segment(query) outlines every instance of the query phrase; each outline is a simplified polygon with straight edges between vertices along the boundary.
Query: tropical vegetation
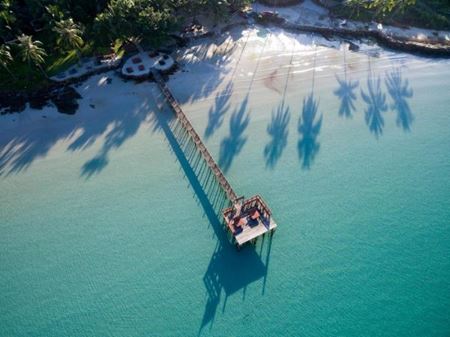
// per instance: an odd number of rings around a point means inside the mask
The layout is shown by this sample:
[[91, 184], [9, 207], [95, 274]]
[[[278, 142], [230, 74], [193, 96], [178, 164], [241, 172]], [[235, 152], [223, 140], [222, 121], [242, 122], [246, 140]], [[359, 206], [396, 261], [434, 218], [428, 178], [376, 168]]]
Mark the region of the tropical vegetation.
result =
[[446, 0], [344, 0], [337, 6], [330, 8], [335, 15], [360, 20], [376, 20], [388, 24], [408, 26], [412, 25], [432, 29], [450, 29], [450, 1]]
[[170, 34], [180, 28], [184, 21], [201, 13], [211, 13], [216, 20], [226, 17], [233, 11], [249, 4], [250, 0], [93, 0], [0, 0], [0, 89], [33, 89], [46, 83], [48, 75], [53, 75], [62, 69], [80, 60], [85, 55], [105, 54], [113, 48], [117, 50], [126, 43], [137, 43], [150, 47], [158, 47], [169, 39]]
[[[122, 46], [132, 44], [150, 47], [158, 47], [170, 39], [172, 33], [177, 31], [190, 19], [194, 20], [200, 13], [216, 20], [224, 19], [234, 11], [249, 5], [253, 0], [76, 0], [0, 0], [0, 89], [33, 89], [47, 83], [48, 77], [81, 60], [83, 56], [109, 53], [113, 49], [116, 53]], [[361, 19], [389, 21], [394, 19], [398, 22], [407, 17], [414, 24], [439, 28], [450, 29], [450, 2], [446, 0], [342, 0], [333, 10], [336, 15]]]

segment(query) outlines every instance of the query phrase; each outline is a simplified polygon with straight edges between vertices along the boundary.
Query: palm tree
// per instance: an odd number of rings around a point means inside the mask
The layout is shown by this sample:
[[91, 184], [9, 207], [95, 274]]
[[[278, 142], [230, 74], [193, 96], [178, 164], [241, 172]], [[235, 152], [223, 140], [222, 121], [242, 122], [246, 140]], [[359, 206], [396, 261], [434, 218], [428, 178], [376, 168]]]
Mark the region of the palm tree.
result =
[[10, 75], [15, 81], [16, 79], [16, 78], [12, 72], [10, 70], [8, 66], [13, 60], [13, 58], [10, 52], [10, 48], [8, 45], [4, 44], [3, 43], [0, 47], [0, 64]]
[[29, 76], [31, 72], [31, 69], [33, 65], [39, 68], [39, 70], [43, 73], [46, 78], [47, 76], [42, 67], [42, 64], [45, 63], [44, 57], [48, 55], [47, 54], [42, 46], [44, 45], [39, 40], [33, 41], [31, 36], [23, 34], [17, 38], [18, 40], [19, 54], [21, 57], [22, 61], [27, 63], [30, 71], [28, 75]]
[[78, 59], [81, 60], [81, 49], [84, 44], [84, 42], [81, 36], [83, 32], [81, 28], [78, 24], [74, 23], [73, 19], [69, 18], [69, 19], [59, 21], [54, 28], [54, 30], [59, 36], [57, 39], [57, 43], [63, 50], [75, 49]]

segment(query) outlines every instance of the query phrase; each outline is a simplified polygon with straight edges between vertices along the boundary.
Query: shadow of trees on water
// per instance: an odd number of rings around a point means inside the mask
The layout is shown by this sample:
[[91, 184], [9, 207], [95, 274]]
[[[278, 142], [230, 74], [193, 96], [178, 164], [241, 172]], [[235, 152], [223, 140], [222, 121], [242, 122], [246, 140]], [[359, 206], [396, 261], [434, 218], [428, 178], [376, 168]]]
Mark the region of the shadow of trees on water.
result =
[[233, 83], [230, 81], [225, 88], [220, 92], [216, 94], [214, 105], [209, 109], [208, 114], [208, 123], [206, 128], [204, 134], [207, 139], [212, 136], [215, 131], [220, 128], [223, 122], [224, 117], [226, 113], [230, 107], [230, 98], [232, 94], [233, 90]]
[[356, 109], [353, 102], [357, 99], [356, 95], [354, 91], [359, 86], [359, 81], [354, 81], [342, 79], [336, 74], [336, 80], [338, 81], [339, 87], [333, 92], [340, 100], [340, 106], [338, 112], [339, 116], [348, 118], [352, 117], [352, 116]]
[[413, 92], [412, 88], [410, 88], [408, 79], [403, 80], [402, 75], [400, 68], [397, 68], [386, 74], [386, 79], [385, 81], [388, 92], [393, 101], [391, 108], [397, 112], [396, 122], [397, 126], [401, 127], [405, 131], [410, 131], [414, 116], [407, 101], [407, 100], [413, 96]]
[[272, 111], [271, 123], [267, 127], [267, 132], [271, 138], [269, 142], [264, 149], [264, 154], [266, 166], [273, 169], [280, 158], [284, 149], [287, 144], [288, 132], [288, 128], [290, 120], [290, 107], [285, 107], [284, 99], [277, 108], [276, 111]]
[[298, 127], [298, 131], [301, 138], [298, 143], [298, 155], [303, 169], [309, 169], [320, 148], [320, 145], [317, 139], [321, 129], [323, 116], [318, 117], [318, 103], [315, 99], [313, 93], [312, 93], [303, 100], [303, 105], [302, 114], [299, 120]]
[[365, 113], [365, 121], [370, 130], [375, 136], [377, 139], [383, 132], [384, 124], [384, 120], [383, 113], [387, 111], [386, 96], [381, 89], [381, 80], [379, 75], [375, 79], [373, 75], [369, 74], [367, 81], [367, 93], [361, 90], [361, 95], [363, 99], [367, 106]]
[[59, 141], [71, 136], [75, 129], [74, 126], [66, 126], [59, 128], [57, 132], [45, 133], [45, 129], [40, 128], [27, 130], [27, 132], [22, 134], [16, 134], [10, 139], [7, 142], [0, 150], [0, 175], [8, 176], [8, 175], [21, 172], [25, 170], [38, 158], [45, 158], [52, 147]]
[[229, 135], [223, 139], [220, 145], [218, 164], [225, 173], [229, 170], [235, 157], [240, 153], [248, 138], [244, 134], [249, 124], [250, 120], [249, 113], [247, 112], [248, 106], [249, 95], [247, 94], [241, 104], [233, 113], [231, 117], [229, 126], [230, 130]]

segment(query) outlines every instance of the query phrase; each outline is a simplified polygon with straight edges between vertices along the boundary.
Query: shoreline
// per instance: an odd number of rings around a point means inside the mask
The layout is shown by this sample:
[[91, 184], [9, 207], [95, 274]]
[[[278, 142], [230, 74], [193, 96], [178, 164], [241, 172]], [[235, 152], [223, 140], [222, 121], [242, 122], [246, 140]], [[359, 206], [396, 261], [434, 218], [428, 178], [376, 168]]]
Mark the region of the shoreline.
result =
[[[212, 30], [208, 30], [204, 33], [197, 36], [183, 39], [183, 43], [188, 43], [197, 39], [217, 36], [239, 26], [245, 29], [250, 27], [256, 23], [265, 27], [276, 27], [292, 33], [310, 33], [319, 34], [326, 38], [335, 37], [343, 39], [373, 39], [381, 46], [396, 51], [427, 57], [450, 58], [450, 40], [445, 45], [437, 41], [425, 40], [421, 43], [414, 39], [386, 33], [384, 29], [377, 29], [375, 22], [371, 25], [360, 22], [348, 22], [348, 26], [344, 27], [336, 26], [336, 20], [327, 15], [328, 25], [317, 21], [327, 11], [324, 7], [320, 7], [313, 2], [305, 1], [299, 5], [281, 8], [269, 17], [262, 17], [260, 13], [265, 13], [268, 6], [260, 4], [256, 4], [246, 13], [245, 17], [239, 16], [235, 22], [229, 22]], [[108, 72], [112, 70], [116, 71], [123, 65], [125, 60], [135, 54], [131, 53], [125, 57], [118, 63], [78, 77], [62, 81], [52, 81], [45, 87], [29, 92], [25, 90], [17, 91], [0, 91], [0, 115], [19, 113], [26, 109], [27, 102], [33, 108], [41, 109], [53, 101], [64, 99], [67, 91], [80, 84], [95, 75]], [[287, 11], [293, 12], [301, 7], [303, 8], [296, 20], [292, 19]], [[307, 17], [309, 21], [315, 14], [316, 20], [308, 24], [300, 22]], [[72, 114], [77, 111], [67, 112], [61, 111], [59, 112]], [[176, 52], [179, 47], [175, 48], [172, 53]], [[362, 25], [367, 28], [362, 30]]]
[[[375, 22], [370, 23], [359, 21], [337, 19], [332, 16], [327, 8], [319, 5], [313, 0], [306, 0], [300, 4], [286, 7], [280, 7], [276, 8], [261, 4], [255, 4], [250, 12], [260, 24], [272, 24], [290, 31], [316, 33], [324, 35], [326, 37], [332, 36], [358, 38], [368, 38], [375, 39], [378, 44], [391, 49], [420, 55], [450, 58], [450, 31], [424, 29], [416, 27], [402, 28], [391, 26], [384, 26]], [[275, 13], [275, 15], [262, 17], [267, 12]]]
[[[278, 25], [281, 28], [289, 31], [300, 32], [306, 32], [322, 34], [326, 37], [331, 36], [336, 36], [346, 38], [373, 38], [381, 46], [391, 49], [395, 51], [406, 52], [423, 56], [432, 57], [441, 57], [450, 58], [450, 46], [440, 46], [436, 47], [431, 43], [424, 44], [409, 40], [402, 40], [394, 38], [377, 30], [356, 30], [341, 28], [332, 28], [312, 26], [291, 24], [289, 23], [283, 23]], [[273, 26], [278, 24], [272, 22]]]

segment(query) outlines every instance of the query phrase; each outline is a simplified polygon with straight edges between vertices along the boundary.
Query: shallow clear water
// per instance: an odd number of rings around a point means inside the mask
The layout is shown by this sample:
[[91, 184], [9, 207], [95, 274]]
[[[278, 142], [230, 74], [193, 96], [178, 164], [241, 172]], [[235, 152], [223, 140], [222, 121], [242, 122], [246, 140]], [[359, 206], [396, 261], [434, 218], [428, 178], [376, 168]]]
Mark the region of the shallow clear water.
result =
[[219, 49], [199, 44], [181, 55], [186, 72], [179, 72], [168, 83], [238, 193], [248, 196], [259, 193], [266, 199], [279, 226], [274, 236], [238, 252], [230, 245], [215, 213], [222, 201], [184, 142], [153, 84], [122, 83], [114, 76], [112, 85], [105, 85], [102, 76], [93, 77], [79, 88], [83, 96], [79, 112], [73, 118], [54, 114], [50, 108], [46, 120], [25, 115], [6, 121], [0, 137], [0, 290], [0, 336], [449, 336], [450, 325], [450, 62], [396, 53], [365, 45], [359, 53], [323, 46], [321, 38], [284, 34], [280, 31], [253, 30], [235, 33], [235, 50], [225, 41]]

